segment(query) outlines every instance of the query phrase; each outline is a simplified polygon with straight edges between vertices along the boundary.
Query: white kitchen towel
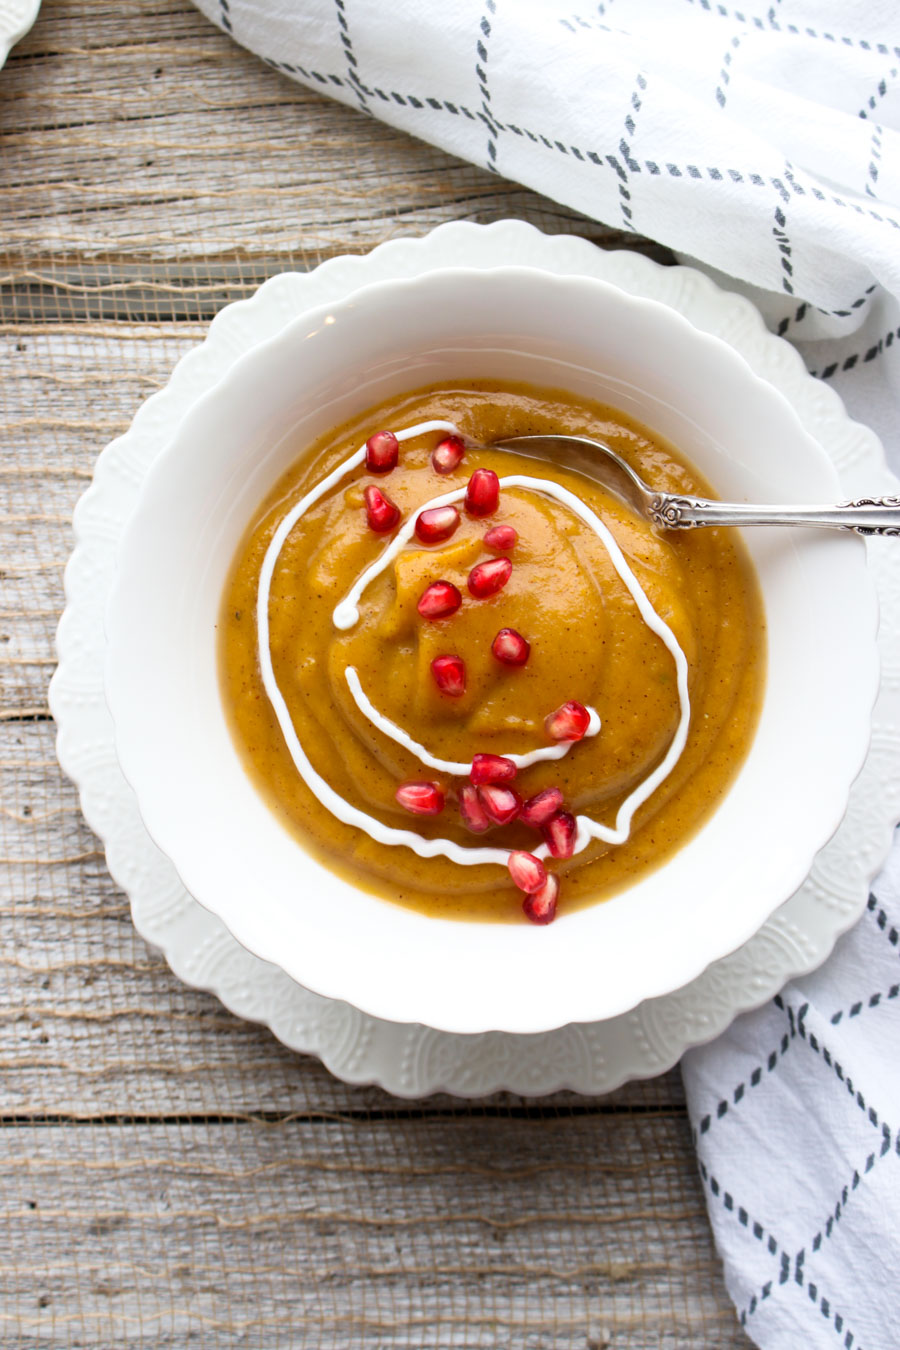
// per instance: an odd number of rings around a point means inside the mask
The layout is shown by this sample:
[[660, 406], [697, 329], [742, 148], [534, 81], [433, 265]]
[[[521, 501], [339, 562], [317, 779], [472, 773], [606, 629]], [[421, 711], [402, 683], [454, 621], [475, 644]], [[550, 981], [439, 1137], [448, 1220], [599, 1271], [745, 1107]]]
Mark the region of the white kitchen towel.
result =
[[[708, 0], [617, 0], [580, 6], [576, 0], [196, 0], [207, 16], [281, 72], [341, 101], [604, 222], [658, 240], [753, 296], [773, 329], [797, 345], [812, 372], [837, 387], [851, 412], [882, 435], [894, 471], [900, 468], [900, 8], [897, 0], [781, 0], [770, 5]], [[900, 847], [896, 842], [890, 864], [874, 887], [866, 914], [819, 973], [791, 984], [773, 1004], [739, 1019], [718, 1041], [685, 1057], [684, 1076], [712, 1224], [741, 1323], [763, 1350], [894, 1350], [900, 1343]]]
[[895, 847], [862, 918], [819, 972], [789, 984], [776, 999], [757, 1012], [743, 1016], [712, 1045], [689, 1052], [683, 1063], [701, 1175], [728, 1285], [742, 1324], [759, 1346], [781, 1350], [833, 1347], [860, 1350], [894, 1350], [900, 1343], [900, 901], [900, 849]]

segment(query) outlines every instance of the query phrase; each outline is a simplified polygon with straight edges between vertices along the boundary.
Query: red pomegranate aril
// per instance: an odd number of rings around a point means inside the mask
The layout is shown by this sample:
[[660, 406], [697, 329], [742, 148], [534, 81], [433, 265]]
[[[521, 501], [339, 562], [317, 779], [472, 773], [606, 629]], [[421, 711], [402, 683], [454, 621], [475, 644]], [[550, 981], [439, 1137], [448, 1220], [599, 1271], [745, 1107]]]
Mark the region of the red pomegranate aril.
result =
[[559, 891], [559, 880], [553, 873], [547, 875], [546, 881], [541, 889], [525, 896], [523, 903], [523, 912], [534, 924], [545, 925], [553, 921], [556, 915], [557, 903]]
[[417, 604], [417, 610], [422, 617], [433, 620], [449, 616], [458, 610], [462, 602], [462, 597], [460, 592], [453, 584], [446, 581], [440, 580], [429, 585], [421, 596]]
[[512, 759], [494, 754], [476, 754], [473, 758], [469, 776], [471, 782], [477, 786], [485, 784], [502, 784], [511, 782], [517, 776], [517, 767]]
[[478, 468], [470, 477], [465, 496], [465, 508], [471, 515], [484, 516], [492, 514], [497, 508], [499, 501], [499, 479], [493, 470]]
[[551, 856], [558, 858], [568, 858], [573, 855], [575, 846], [577, 831], [577, 822], [572, 814], [561, 810], [540, 828], [549, 849]]
[[464, 784], [458, 790], [460, 815], [465, 826], [473, 833], [480, 834], [491, 828], [492, 822], [484, 811], [479, 800], [477, 788], [470, 784]]
[[415, 533], [418, 539], [427, 544], [440, 542], [450, 537], [459, 525], [460, 517], [458, 509], [450, 504], [421, 511], [415, 521]]
[[559, 741], [576, 741], [582, 739], [590, 724], [590, 715], [585, 707], [578, 702], [569, 700], [545, 718], [545, 729], [552, 739]]
[[492, 550], [503, 552], [514, 548], [518, 540], [517, 531], [510, 525], [495, 525], [488, 530], [484, 537], [485, 546]]
[[505, 628], [499, 631], [492, 642], [491, 651], [495, 658], [505, 664], [513, 666], [521, 666], [527, 662], [530, 654], [530, 643], [513, 629]]
[[539, 828], [550, 820], [562, 807], [564, 798], [561, 790], [557, 787], [551, 787], [538, 793], [524, 802], [521, 810], [520, 817], [523, 823], [535, 828]]
[[508, 824], [518, 816], [521, 805], [521, 798], [514, 790], [506, 786], [490, 784], [484, 784], [477, 789], [480, 803], [485, 813], [494, 824], [501, 825]]
[[437, 783], [426, 781], [409, 781], [401, 784], [396, 790], [395, 797], [399, 804], [411, 813], [419, 815], [437, 815], [443, 810], [445, 802], [444, 789]]
[[508, 860], [508, 868], [513, 881], [519, 889], [528, 893], [539, 891], [546, 883], [547, 875], [544, 865], [540, 860], [530, 853], [520, 850], [510, 852]]
[[479, 600], [498, 593], [506, 584], [511, 576], [512, 564], [508, 558], [503, 557], [480, 563], [471, 570], [466, 584], [471, 595]]
[[368, 527], [377, 533], [384, 533], [393, 529], [400, 520], [400, 510], [380, 489], [373, 485], [365, 487], [364, 494]]
[[459, 697], [464, 694], [466, 686], [466, 672], [465, 665], [462, 659], [455, 655], [443, 655], [432, 660], [431, 665], [432, 674], [439, 690], [450, 697]]
[[389, 473], [398, 464], [399, 444], [396, 436], [391, 431], [383, 430], [374, 433], [366, 442], [366, 469], [371, 473], [382, 474]]
[[440, 442], [432, 453], [431, 460], [432, 466], [437, 473], [444, 475], [451, 473], [456, 469], [464, 457], [465, 449], [464, 443], [461, 438], [451, 435]]

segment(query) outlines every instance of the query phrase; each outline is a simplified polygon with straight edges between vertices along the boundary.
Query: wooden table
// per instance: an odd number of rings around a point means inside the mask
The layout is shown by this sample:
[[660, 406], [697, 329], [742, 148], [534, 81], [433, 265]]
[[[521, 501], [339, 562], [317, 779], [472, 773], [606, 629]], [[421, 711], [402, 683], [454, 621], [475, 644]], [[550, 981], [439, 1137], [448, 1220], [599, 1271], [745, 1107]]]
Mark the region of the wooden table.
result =
[[526, 218], [548, 232], [578, 232], [609, 248], [634, 242], [305, 90], [256, 62], [182, 0], [46, 0], [37, 24], [0, 74], [0, 739], [0, 855], [0, 1113], [0, 1345], [36, 1347], [330, 1346], [734, 1350], [751, 1344], [737, 1328], [711, 1241], [677, 1072], [594, 1101], [565, 1094], [538, 1103], [503, 1094], [469, 1105], [446, 1097], [404, 1104], [375, 1089], [353, 1089], [178, 981], [140, 939], [57, 763], [47, 700], [72, 510], [103, 444], [122, 429], [223, 304], [250, 292], [266, 277], [455, 219]]

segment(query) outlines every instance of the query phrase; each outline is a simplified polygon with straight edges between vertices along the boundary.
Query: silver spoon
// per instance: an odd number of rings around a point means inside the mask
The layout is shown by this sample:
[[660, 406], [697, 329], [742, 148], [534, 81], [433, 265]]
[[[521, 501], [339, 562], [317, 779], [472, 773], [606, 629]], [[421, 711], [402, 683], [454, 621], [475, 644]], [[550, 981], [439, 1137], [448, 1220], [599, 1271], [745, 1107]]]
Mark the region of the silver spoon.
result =
[[621, 457], [602, 441], [587, 437], [548, 434], [505, 438], [492, 443], [493, 448], [548, 454], [558, 450], [584, 449], [592, 453], [592, 466], [602, 484], [645, 519], [666, 530], [685, 529], [704, 526], [799, 525], [848, 529], [864, 535], [900, 535], [900, 496], [870, 497], [834, 505], [768, 505], [734, 504], [694, 497], [659, 492], [649, 487]]

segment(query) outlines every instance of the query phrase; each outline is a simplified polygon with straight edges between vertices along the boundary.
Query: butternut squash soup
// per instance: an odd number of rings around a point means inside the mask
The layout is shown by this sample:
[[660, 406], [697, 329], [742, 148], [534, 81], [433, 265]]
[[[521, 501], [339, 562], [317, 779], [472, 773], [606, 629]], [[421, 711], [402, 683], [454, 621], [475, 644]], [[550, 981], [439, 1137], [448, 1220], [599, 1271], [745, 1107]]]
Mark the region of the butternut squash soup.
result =
[[756, 579], [737, 532], [714, 528], [664, 533], [643, 521], [596, 481], [589, 452], [552, 460], [497, 448], [491, 443], [509, 437], [552, 432], [602, 438], [660, 491], [712, 495], [709, 487], [672, 447], [619, 411], [554, 390], [485, 380], [423, 388], [372, 408], [309, 446], [297, 444], [295, 464], [264, 500], [241, 543], [225, 588], [219, 634], [221, 682], [227, 716], [246, 770], [285, 827], [328, 865], [375, 895], [445, 918], [549, 922], [557, 913], [604, 899], [671, 855], [714, 810], [747, 753], [757, 719], [765, 671], [765, 626]]

